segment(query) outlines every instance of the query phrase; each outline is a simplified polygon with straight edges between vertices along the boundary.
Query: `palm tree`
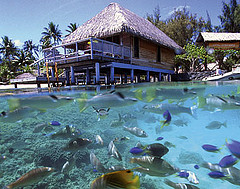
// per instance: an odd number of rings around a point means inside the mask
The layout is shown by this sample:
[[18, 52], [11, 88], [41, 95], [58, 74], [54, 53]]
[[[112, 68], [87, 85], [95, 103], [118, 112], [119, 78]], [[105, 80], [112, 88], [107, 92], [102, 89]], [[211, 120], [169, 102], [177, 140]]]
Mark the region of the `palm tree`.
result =
[[69, 33], [68, 34], [64, 36], [67, 37], [68, 36], [75, 31], [78, 27], [79, 26], [75, 23], [69, 23], [71, 24], [67, 27], [70, 29], [65, 30]]
[[[56, 25], [52, 22], [49, 22], [48, 25], [48, 27], [44, 27], [45, 32], [42, 32], [43, 37], [41, 38], [41, 42], [47, 43], [45, 42], [50, 42], [51, 45], [55, 45], [60, 43], [58, 42], [61, 42], [61, 38], [62, 34], [61, 30], [57, 27], [60, 25]], [[53, 44], [52, 42], [53, 39]]]
[[17, 48], [15, 46], [14, 42], [12, 42], [12, 40], [7, 37], [9, 36], [6, 36], [2, 37], [2, 43], [0, 43], [0, 53], [3, 54], [3, 58], [5, 58], [8, 62], [9, 68], [11, 71], [11, 65], [13, 56], [16, 54], [17, 50]]
[[28, 54], [29, 54], [29, 55], [33, 60], [37, 59], [32, 55], [35, 54], [38, 58], [38, 51], [39, 51], [38, 49], [38, 45], [33, 44], [33, 41], [31, 40], [27, 40], [29, 41], [25, 41], [23, 46], [23, 50]]

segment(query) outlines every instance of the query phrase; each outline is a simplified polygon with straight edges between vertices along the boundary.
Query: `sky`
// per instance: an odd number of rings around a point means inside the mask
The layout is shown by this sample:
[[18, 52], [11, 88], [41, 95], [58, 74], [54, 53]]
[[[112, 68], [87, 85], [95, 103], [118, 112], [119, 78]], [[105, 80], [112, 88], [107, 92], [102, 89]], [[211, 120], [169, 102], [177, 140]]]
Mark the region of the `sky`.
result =
[[[0, 0], [0, 11], [1, 15], [0, 26], [0, 43], [3, 36], [7, 36], [14, 41], [16, 46], [21, 47], [24, 41], [31, 40], [36, 44], [38, 44], [44, 30], [43, 28], [47, 26], [49, 22], [53, 21], [53, 23], [57, 24], [64, 35], [68, 33], [65, 31], [70, 23], [76, 23], [80, 25], [92, 18], [112, 2], [118, 3], [122, 6], [142, 17], [146, 17], [147, 13], [152, 14], [154, 9], [159, 6], [162, 20], [164, 20], [169, 17], [174, 10], [186, 6], [191, 13], [196, 13], [198, 17], [202, 17], [207, 19], [206, 11], [208, 11], [213, 25], [221, 25], [218, 16], [222, 14], [222, 0], [114, 0], [116, 1], [110, 0]], [[224, 0], [228, 4], [231, 0]]]

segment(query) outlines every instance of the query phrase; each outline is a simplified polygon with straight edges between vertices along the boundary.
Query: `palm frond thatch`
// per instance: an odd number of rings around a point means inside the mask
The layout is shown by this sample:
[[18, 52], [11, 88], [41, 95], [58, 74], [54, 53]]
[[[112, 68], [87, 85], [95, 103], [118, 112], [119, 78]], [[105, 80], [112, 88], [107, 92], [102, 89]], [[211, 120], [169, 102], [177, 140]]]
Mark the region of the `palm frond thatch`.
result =
[[63, 40], [63, 44], [65, 43], [74, 42], [85, 38], [92, 37], [100, 38], [123, 32], [129, 33], [135, 36], [139, 36], [140, 37], [154, 42], [172, 49], [181, 49], [181, 47], [164, 33], [151, 23], [147, 20], [126, 9], [122, 7], [116, 3], [111, 3], [97, 15], [79, 27], [73, 33], [68, 36]]

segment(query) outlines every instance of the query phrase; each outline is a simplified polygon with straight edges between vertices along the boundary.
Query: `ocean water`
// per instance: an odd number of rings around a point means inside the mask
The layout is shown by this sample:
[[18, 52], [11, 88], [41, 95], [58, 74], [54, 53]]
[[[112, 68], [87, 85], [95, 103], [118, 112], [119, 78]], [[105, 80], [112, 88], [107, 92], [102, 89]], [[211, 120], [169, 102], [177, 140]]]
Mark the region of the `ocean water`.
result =
[[[139, 142], [144, 146], [156, 143], [164, 144], [170, 151], [161, 158], [177, 169], [189, 171], [195, 174], [199, 181], [198, 184], [191, 183], [189, 178], [180, 178], [177, 173], [153, 176], [133, 170], [139, 176], [141, 189], [163, 189], [173, 188], [164, 183], [165, 178], [175, 183], [181, 183], [190, 184], [202, 189], [232, 189], [239, 188], [240, 182], [240, 162], [229, 168], [231, 175], [226, 174], [223, 178], [212, 178], [207, 174], [212, 171], [206, 167], [206, 163], [218, 164], [223, 157], [231, 154], [226, 145], [233, 140], [240, 141], [240, 94], [239, 81], [217, 82], [206, 83], [196, 82], [180, 83], [170, 82], [151, 83], [135, 85], [118, 86], [109, 88], [67, 88], [50, 93], [46, 92], [39, 93], [23, 91], [8, 91], [5, 95], [1, 92], [0, 103], [0, 151], [0, 189], [10, 184], [26, 173], [34, 169], [42, 167], [50, 167], [55, 170], [51, 174], [36, 182], [31, 182], [31, 175], [25, 188], [44, 189], [66, 189], [85, 189], [89, 188], [93, 180], [104, 174], [101, 170], [97, 170], [90, 162], [90, 153], [94, 153], [106, 170], [113, 165], [130, 169], [140, 166], [136, 163], [130, 163], [131, 158], [143, 158], [142, 154], [137, 156], [128, 152]], [[68, 143], [77, 138], [85, 138], [91, 140], [92, 142], [76, 149]], [[139, 137], [125, 130], [123, 126], [140, 128], [147, 133], [148, 137]], [[108, 146], [112, 140], [123, 160], [120, 161], [108, 154]], [[163, 115], [164, 110], [160, 111], [161, 104], [165, 105], [171, 116], [170, 124], [161, 127], [166, 119]], [[205, 144], [211, 144], [220, 149], [216, 152], [207, 152], [201, 146]], [[74, 161], [66, 172], [62, 172], [63, 165], [74, 157]], [[103, 107], [108, 115], [100, 116], [92, 106], [99, 110]], [[94, 140], [97, 134], [103, 139], [103, 146]], [[111, 95], [117, 95], [118, 99], [112, 99]], [[137, 101], [125, 101], [128, 97]], [[106, 95], [110, 95], [108, 99], [102, 98]], [[199, 165], [199, 169], [194, 169], [195, 165]], [[73, 129], [70, 133], [66, 128]], [[146, 107], [156, 107], [151, 110]], [[162, 140], [156, 141], [159, 136]]]

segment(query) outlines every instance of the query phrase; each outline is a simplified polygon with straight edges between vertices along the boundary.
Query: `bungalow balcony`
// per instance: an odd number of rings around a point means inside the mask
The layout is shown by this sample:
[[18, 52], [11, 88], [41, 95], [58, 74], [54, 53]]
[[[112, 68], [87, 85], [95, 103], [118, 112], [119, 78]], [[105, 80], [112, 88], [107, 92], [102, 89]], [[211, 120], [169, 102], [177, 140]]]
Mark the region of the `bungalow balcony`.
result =
[[67, 43], [49, 48], [44, 49], [44, 60], [49, 66], [53, 66], [57, 63], [58, 68], [62, 68], [66, 67], [70, 65], [79, 66], [89, 64], [95, 62], [100, 62], [98, 63], [107, 62], [116, 62], [127, 63], [127, 64], [131, 63], [131, 51], [130, 47], [123, 46], [121, 45], [104, 40], [95, 38], [85, 38], [87, 39], [80, 40], [75, 42]]

